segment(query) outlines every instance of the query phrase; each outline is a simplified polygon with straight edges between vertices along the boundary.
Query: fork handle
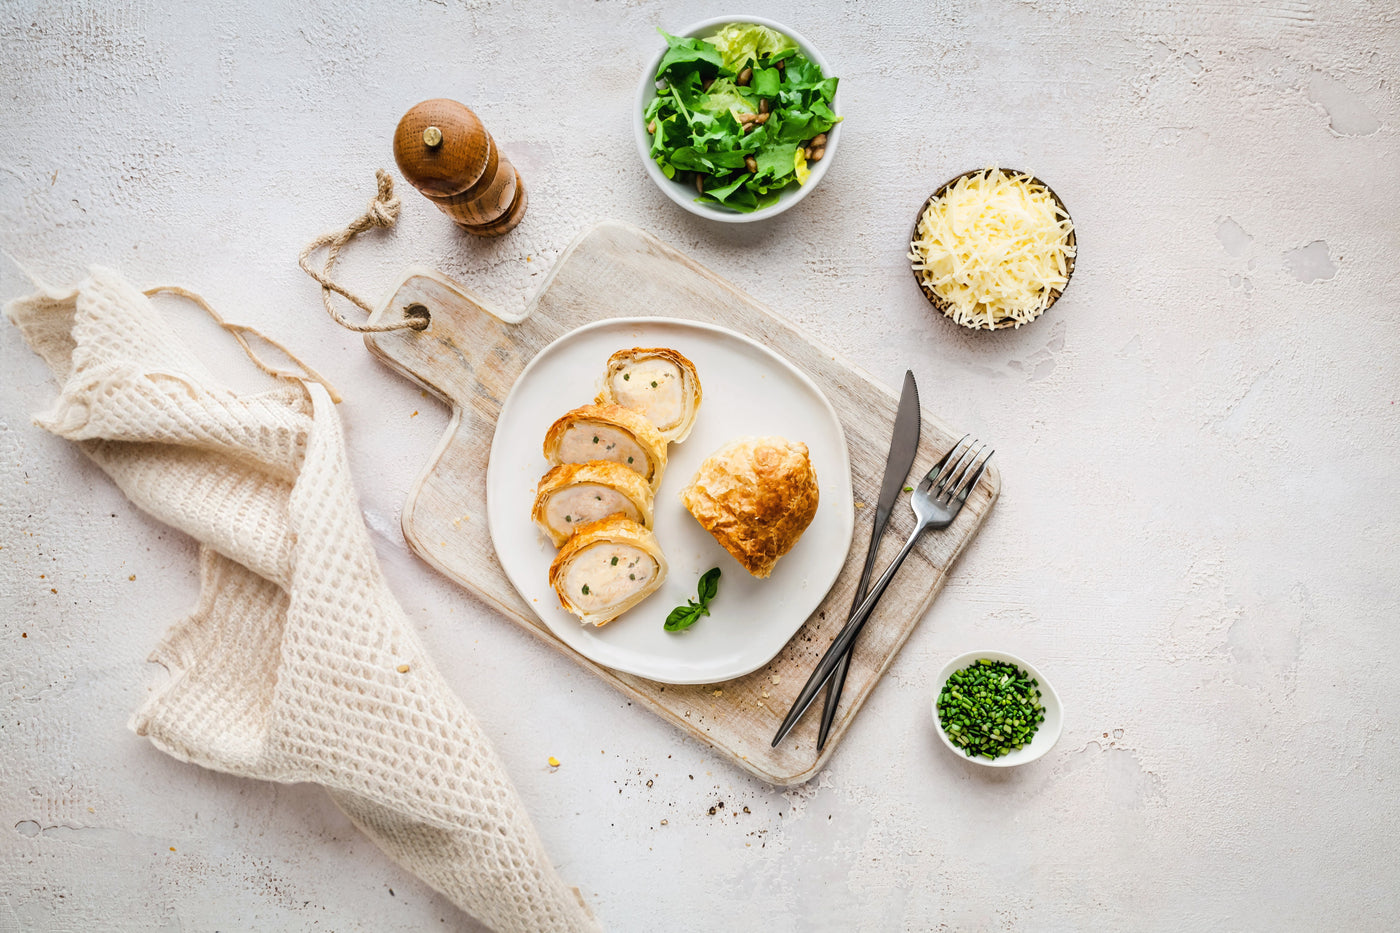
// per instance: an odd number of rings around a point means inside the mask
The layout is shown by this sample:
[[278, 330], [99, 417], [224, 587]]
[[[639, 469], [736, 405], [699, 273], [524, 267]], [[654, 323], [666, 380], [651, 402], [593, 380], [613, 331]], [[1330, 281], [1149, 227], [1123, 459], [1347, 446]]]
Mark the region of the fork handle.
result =
[[[851, 661], [852, 651], [848, 650], [841, 657], [832, 676], [828, 682], [817, 743], [818, 752], [824, 747], [836, 714]], [[850, 612], [853, 616], [866, 597], [878, 550], [878, 546], [892, 511], [889, 507], [883, 511], [877, 508], [866, 559], [856, 590]]]
[[862, 604], [854, 612], [822, 658], [789, 712], [772, 741], [772, 747], [776, 747], [788, 733], [809, 707], [819, 691], [827, 682], [870, 616], [885, 590], [921, 535], [930, 526], [921, 522], [912, 533], [897, 556], [876, 583]]

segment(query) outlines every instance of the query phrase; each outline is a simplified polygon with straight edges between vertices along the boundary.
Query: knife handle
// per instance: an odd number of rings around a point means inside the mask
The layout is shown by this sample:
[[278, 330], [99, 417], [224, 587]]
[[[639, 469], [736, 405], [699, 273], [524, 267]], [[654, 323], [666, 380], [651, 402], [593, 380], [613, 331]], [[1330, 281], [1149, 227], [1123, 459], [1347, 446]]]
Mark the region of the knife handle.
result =
[[837, 663], [846, 652], [869, 618], [892, 579], [925, 530], [930, 526], [926, 523], [920, 523], [916, 527], [895, 559], [875, 584], [871, 592], [851, 617], [823, 656], [787, 715], [771, 743], [775, 748], [791, 730], [810, 706], [816, 695], [828, 681]]

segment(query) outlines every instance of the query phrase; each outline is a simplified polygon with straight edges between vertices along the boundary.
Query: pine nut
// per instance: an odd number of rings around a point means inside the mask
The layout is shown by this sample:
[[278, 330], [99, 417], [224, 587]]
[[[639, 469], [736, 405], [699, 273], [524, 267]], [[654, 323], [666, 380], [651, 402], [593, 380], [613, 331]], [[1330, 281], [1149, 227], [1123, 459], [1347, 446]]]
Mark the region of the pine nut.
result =
[[752, 156], [746, 156], [744, 161], [747, 171], [751, 174], [757, 173], [757, 164], [756, 159]]
[[702, 195], [704, 194], [703, 174], [696, 171], [694, 181], [697, 192]]
[[745, 67], [739, 74], [736, 80], [736, 84], [740, 86], [748, 86], [752, 80], [753, 70], [751, 67]]
[[824, 155], [824, 147], [819, 148], [813, 148], [812, 154], [809, 158], [809, 161], [814, 162], [820, 161]]
[[750, 123], [756, 119], [756, 115], [751, 113], [741, 113], [738, 118], [739, 122], [742, 124]]
[[804, 148], [804, 157], [807, 161], [811, 161], [812, 157], [813, 149], [809, 146]]
[[826, 145], [827, 139], [827, 135], [823, 133], [817, 136], [811, 141], [811, 145], [815, 148], [822, 148]]
[[770, 113], [762, 113], [757, 116], [754, 122], [761, 125], [769, 121]]
[[769, 104], [767, 99], [761, 99], [759, 105], [759, 110], [760, 114], [765, 114], [769, 113]]
[[656, 120], [648, 121], [647, 128], [648, 133], [655, 134], [656, 130]]
[[744, 124], [743, 131], [746, 135], [756, 129], [759, 124], [755, 122], [749, 122]]

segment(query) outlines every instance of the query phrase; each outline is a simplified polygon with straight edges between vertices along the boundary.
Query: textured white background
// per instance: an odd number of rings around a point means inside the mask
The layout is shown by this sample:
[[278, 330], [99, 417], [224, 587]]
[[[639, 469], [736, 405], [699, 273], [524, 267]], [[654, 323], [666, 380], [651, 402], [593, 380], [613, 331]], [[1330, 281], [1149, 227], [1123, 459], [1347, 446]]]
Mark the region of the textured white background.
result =
[[[1074, 2], [761, 3], [752, 10], [802, 29], [842, 76], [843, 144], [820, 189], [783, 218], [740, 230], [684, 215], [643, 176], [632, 141], [629, 102], [660, 25], [675, 29], [715, 12], [703, 3], [306, 2], [256, 5], [92, 1], [0, 5], [0, 297], [28, 291], [25, 273], [68, 285], [92, 262], [116, 266], [141, 285], [178, 281], [298, 349], [347, 393], [341, 408], [365, 513], [393, 586], [443, 670], [495, 739], [559, 868], [614, 930], [1237, 929], [1393, 929], [1399, 902], [1400, 431], [1399, 254], [1400, 15], [1390, 2], [1143, 3], [1121, 10]], [[343, 279], [377, 297], [410, 262], [432, 264], [511, 308], [521, 307], [564, 244], [595, 218], [628, 220], [691, 253], [891, 387], [912, 367], [928, 410], [997, 444], [1005, 491], [990, 519], [823, 775], [786, 793], [747, 777], [495, 616], [407, 553], [397, 528], [400, 504], [447, 419], [443, 407], [385, 369], [325, 317], [294, 257], [302, 243], [362, 210], [402, 110], [433, 95], [473, 105], [530, 186], [524, 225], [496, 242], [466, 238], [405, 184], [401, 223], [349, 248]], [[5, 325], [0, 349], [0, 930], [362, 930], [472, 928], [448, 904], [378, 854], [316, 788], [234, 780], [168, 759], [126, 730], [127, 717], [164, 673], [143, 658], [196, 595], [191, 542], [136, 513], [94, 467], [28, 421], [55, 393], [45, 370]], [[1055, 186], [1077, 219], [1081, 254], [1070, 292], [1045, 318], [1018, 332], [970, 335], [931, 315], [908, 275], [903, 244], [919, 202], [946, 177], [992, 162], [1034, 171]], [[1048, 757], [1027, 768], [988, 774], [938, 746], [927, 718], [934, 673], [949, 656], [978, 646], [1012, 650], [1043, 667], [1067, 703], [1066, 733]], [[191, 308], [168, 306], [181, 331], [233, 377], [257, 385], [228, 343]]]

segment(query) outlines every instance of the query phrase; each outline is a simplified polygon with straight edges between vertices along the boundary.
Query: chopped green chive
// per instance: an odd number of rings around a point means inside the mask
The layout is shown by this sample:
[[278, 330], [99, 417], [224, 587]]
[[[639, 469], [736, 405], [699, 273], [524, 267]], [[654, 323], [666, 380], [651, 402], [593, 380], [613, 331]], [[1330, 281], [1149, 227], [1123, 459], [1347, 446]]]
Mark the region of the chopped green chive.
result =
[[656, 388], [659, 384], [655, 381], [650, 382], [651, 387]]
[[589, 595], [590, 589], [588, 585], [584, 584], [582, 587], [581, 591], [583, 595]]
[[566, 515], [566, 522], [571, 522], [572, 520], [571, 516], [570, 515]]
[[595, 444], [599, 443], [599, 438], [598, 436], [594, 436], [591, 441]]
[[627, 459], [627, 463], [631, 465], [634, 461], [634, 458], [630, 456]]
[[951, 675], [939, 694], [937, 706], [940, 722], [950, 741], [970, 758], [977, 754], [994, 760], [1030, 743], [1045, 717], [1038, 683], [1017, 667], [1006, 662], [980, 659], [970, 666]]
[[904, 486], [902, 491], [907, 493], [913, 491], [913, 487], [909, 486]]
[[616, 556], [611, 557], [611, 565], [616, 566], [620, 559]]
[[633, 573], [634, 574], [629, 574], [629, 580], [633, 580], [633, 582], [636, 578], [635, 574]]
[[623, 375], [624, 381], [630, 381], [630, 373], [624, 373]]

